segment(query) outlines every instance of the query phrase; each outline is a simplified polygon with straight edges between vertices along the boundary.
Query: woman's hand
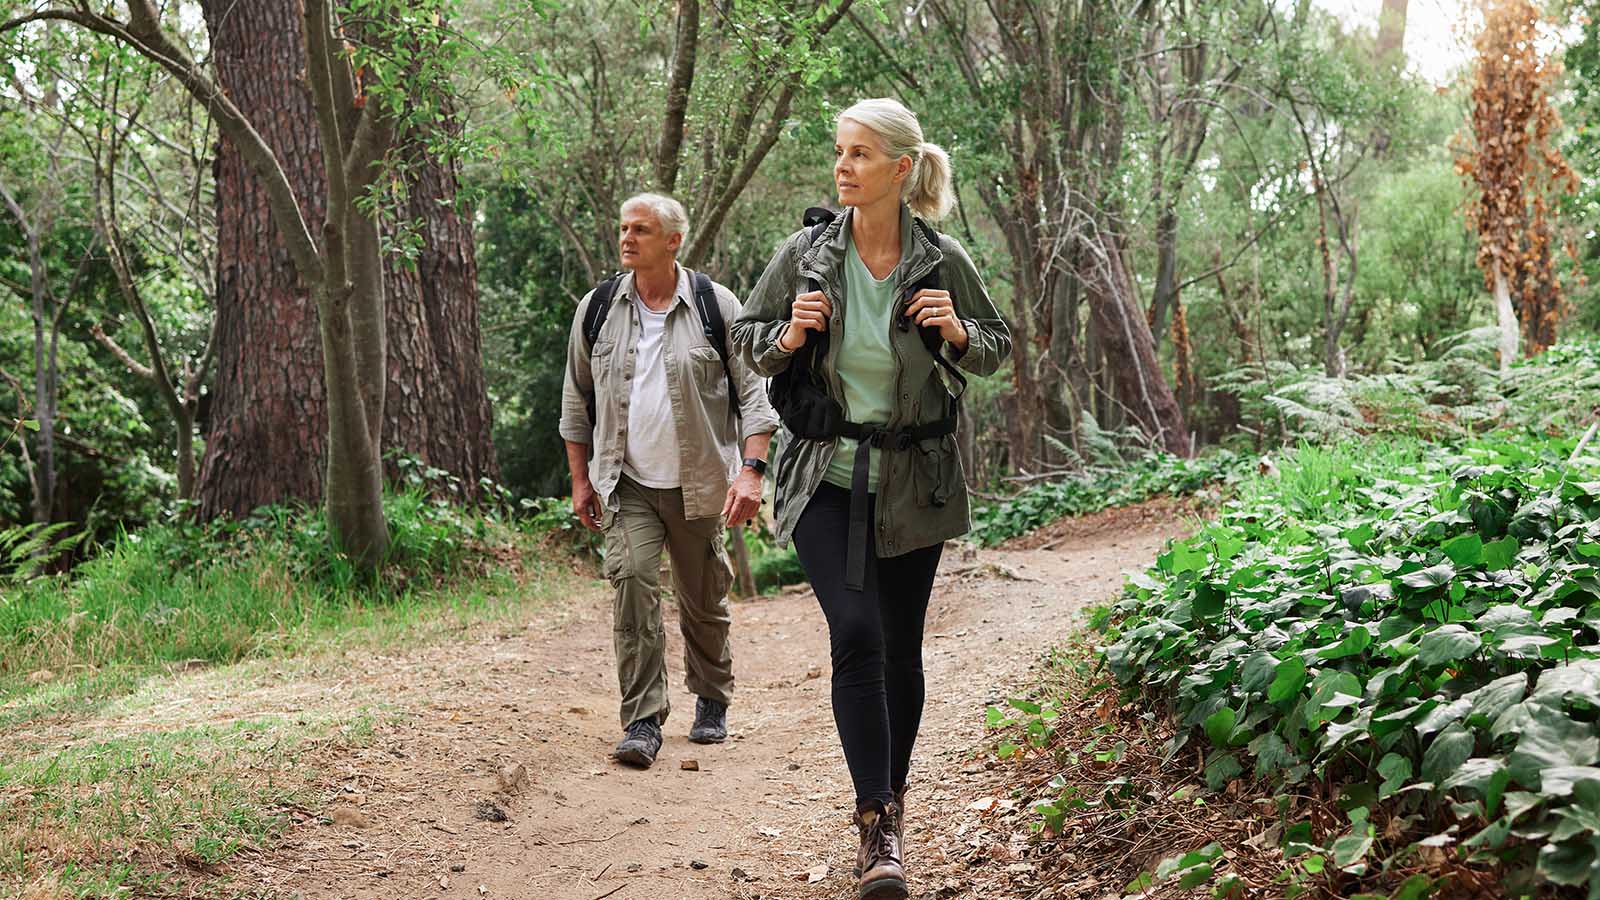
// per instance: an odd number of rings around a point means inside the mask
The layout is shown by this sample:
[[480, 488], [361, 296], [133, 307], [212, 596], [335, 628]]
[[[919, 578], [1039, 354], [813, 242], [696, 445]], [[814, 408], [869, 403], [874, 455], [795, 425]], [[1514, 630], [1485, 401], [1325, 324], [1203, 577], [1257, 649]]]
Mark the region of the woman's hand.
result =
[[805, 345], [807, 331], [825, 332], [832, 312], [831, 303], [824, 293], [817, 291], [811, 291], [797, 296], [793, 302], [788, 326], [783, 331], [777, 341], [779, 347], [786, 352], [795, 352]]
[[963, 323], [956, 313], [951, 296], [947, 291], [925, 289], [917, 292], [908, 307], [907, 313], [919, 327], [930, 326], [938, 328], [941, 337], [959, 352], [965, 352], [969, 343], [969, 336]]

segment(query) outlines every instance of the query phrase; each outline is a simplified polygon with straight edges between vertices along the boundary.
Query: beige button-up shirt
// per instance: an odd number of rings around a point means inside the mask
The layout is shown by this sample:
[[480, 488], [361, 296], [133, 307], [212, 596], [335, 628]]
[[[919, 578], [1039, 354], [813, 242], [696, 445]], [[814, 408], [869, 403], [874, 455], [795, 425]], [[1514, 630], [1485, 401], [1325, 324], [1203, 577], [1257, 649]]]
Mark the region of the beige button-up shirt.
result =
[[[679, 265], [677, 290], [668, 311], [663, 347], [669, 395], [677, 432], [685, 516], [690, 519], [719, 516], [731, 481], [740, 466], [742, 441], [749, 436], [774, 432], [780, 422], [767, 400], [764, 381], [730, 347], [729, 360], [742, 416], [736, 420], [721, 360], [706, 336], [693, 302], [690, 271]], [[621, 476], [630, 420], [629, 407], [639, 327], [633, 274], [626, 273], [612, 295], [613, 305], [592, 348], [587, 347], [581, 327], [594, 292], [584, 296], [575, 314], [569, 339], [559, 432], [565, 441], [590, 445], [590, 479], [606, 510], [616, 509], [615, 490]], [[737, 297], [724, 286], [713, 285], [726, 327], [730, 329], [742, 310]], [[592, 421], [586, 400], [593, 394], [595, 411]]]

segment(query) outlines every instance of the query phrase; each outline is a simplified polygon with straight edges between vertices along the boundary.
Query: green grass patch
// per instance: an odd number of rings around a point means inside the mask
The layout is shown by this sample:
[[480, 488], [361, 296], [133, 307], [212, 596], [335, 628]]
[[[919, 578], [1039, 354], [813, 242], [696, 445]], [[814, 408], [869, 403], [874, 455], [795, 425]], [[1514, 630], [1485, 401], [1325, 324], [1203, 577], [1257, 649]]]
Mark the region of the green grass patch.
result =
[[72, 735], [64, 748], [59, 734], [43, 739], [12, 739], [0, 768], [0, 886], [22, 887], [48, 878], [73, 896], [165, 896], [179, 893], [199, 873], [206, 873], [241, 850], [268, 847], [292, 822], [292, 812], [316, 805], [307, 788], [306, 755], [331, 745], [359, 745], [373, 734], [370, 715], [342, 712], [245, 719], [222, 726], [190, 727], [98, 739], [91, 735]]

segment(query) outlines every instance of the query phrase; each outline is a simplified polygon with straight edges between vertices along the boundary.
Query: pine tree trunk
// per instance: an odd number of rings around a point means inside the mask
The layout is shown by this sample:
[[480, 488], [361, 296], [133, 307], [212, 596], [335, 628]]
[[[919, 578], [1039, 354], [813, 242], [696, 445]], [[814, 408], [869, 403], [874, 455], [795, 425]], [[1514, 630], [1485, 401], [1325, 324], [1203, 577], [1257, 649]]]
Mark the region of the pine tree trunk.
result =
[[[197, 489], [201, 518], [246, 514], [257, 506], [289, 500], [315, 501], [323, 496], [329, 424], [317, 311], [308, 287], [301, 283], [269, 214], [269, 196], [230, 141], [223, 140], [214, 163], [218, 228], [217, 359], [210, 423]], [[408, 212], [422, 221], [423, 246], [414, 274], [393, 263], [385, 265], [388, 400], [379, 406], [383, 445], [459, 476], [465, 494], [475, 494], [479, 478], [496, 476], [481, 361], [473, 244], [468, 223], [437, 200], [454, 198], [456, 173], [428, 160], [414, 183]], [[322, 222], [326, 200], [317, 120], [303, 76], [306, 63], [300, 3], [289, 0], [259, 0], [248, 4], [203, 0], [219, 82], [280, 159], [308, 222]], [[372, 333], [374, 323], [356, 322], [356, 333]]]

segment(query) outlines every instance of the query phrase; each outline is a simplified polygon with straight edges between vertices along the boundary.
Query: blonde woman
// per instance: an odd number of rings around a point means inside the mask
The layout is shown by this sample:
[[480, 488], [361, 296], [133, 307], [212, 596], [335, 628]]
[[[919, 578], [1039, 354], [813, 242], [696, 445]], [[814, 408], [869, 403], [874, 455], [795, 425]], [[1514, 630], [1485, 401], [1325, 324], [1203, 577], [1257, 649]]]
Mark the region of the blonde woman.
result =
[[905, 788], [924, 701], [922, 646], [924, 620], [943, 544], [970, 528], [967, 492], [953, 434], [962, 372], [985, 376], [996, 371], [1010, 352], [1011, 339], [973, 264], [959, 243], [931, 227], [954, 206], [950, 162], [942, 148], [926, 142], [915, 114], [893, 99], [870, 99], [851, 106], [837, 117], [833, 176], [842, 213], [829, 224], [796, 232], [777, 250], [732, 329], [733, 343], [752, 368], [780, 386], [786, 440], [776, 468], [778, 538], [793, 541], [829, 628], [834, 716], [856, 794], [860, 897], [879, 900], [908, 896], [901, 849]]

